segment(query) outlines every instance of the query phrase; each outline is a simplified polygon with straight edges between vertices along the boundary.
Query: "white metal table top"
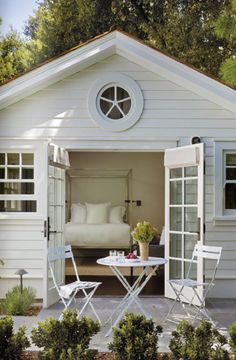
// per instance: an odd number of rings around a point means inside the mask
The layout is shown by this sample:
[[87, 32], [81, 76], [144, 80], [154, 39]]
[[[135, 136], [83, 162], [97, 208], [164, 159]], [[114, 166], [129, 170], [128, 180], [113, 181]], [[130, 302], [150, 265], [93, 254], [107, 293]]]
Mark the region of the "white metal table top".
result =
[[128, 259], [124, 259], [126, 260], [122, 262], [115, 260], [117, 261], [115, 261], [108, 256], [107, 257], [98, 259], [97, 262], [98, 264], [107, 266], [122, 267], [147, 267], [165, 264], [169, 261], [168, 260], [164, 258], [154, 257], [149, 257], [147, 261], [141, 261], [141, 260], [138, 256], [138, 259], [134, 259], [137, 261], [131, 261]]

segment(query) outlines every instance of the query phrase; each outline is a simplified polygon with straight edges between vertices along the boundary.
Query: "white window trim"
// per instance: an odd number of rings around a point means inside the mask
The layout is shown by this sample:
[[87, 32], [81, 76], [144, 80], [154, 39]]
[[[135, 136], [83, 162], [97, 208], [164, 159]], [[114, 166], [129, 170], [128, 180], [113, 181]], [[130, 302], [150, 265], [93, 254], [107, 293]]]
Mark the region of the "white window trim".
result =
[[[142, 92], [140, 88], [136, 82], [128, 76], [118, 73], [111, 73], [109, 74], [100, 75], [100, 79], [94, 84], [90, 90], [88, 97], [88, 108], [91, 116], [93, 120], [97, 122], [101, 127], [107, 130], [114, 131], [123, 131], [128, 129], [131, 127], [139, 120], [143, 110], [143, 101], [144, 103]], [[113, 120], [108, 118], [100, 112], [99, 98], [99, 94], [101, 94], [101, 90], [110, 85], [108, 84], [114, 85], [115, 84], [127, 90], [131, 98], [131, 108], [127, 115], [123, 118], [118, 120]]]
[[[40, 219], [44, 216], [45, 210], [45, 198], [41, 194], [45, 192], [44, 179], [44, 175], [41, 175], [45, 173], [45, 160], [42, 154], [42, 143], [26, 144], [29, 141], [25, 141], [25, 145], [20, 141], [15, 140], [3, 141], [1, 141], [0, 148], [0, 152], [7, 153], [34, 153], [34, 174], [35, 194], [22, 194], [14, 196], [14, 200], [37, 200], [37, 207], [36, 212], [0, 212], [0, 219]], [[1, 200], [11, 200], [11, 195], [0, 195]]]
[[236, 152], [236, 141], [215, 141], [215, 214], [213, 219], [217, 224], [222, 225], [227, 225], [226, 222], [230, 222], [234, 225], [236, 225], [236, 210], [228, 210], [224, 208], [224, 189], [225, 167], [225, 153], [230, 152]]

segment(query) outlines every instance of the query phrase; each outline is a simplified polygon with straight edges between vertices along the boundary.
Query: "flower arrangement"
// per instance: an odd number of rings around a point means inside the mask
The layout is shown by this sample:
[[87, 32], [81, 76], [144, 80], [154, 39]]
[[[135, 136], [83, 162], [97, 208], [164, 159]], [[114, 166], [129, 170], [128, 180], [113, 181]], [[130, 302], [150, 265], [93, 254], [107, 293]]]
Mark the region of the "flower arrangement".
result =
[[134, 240], [140, 243], [149, 243], [154, 237], [157, 233], [157, 230], [153, 227], [151, 223], [147, 221], [142, 221], [144, 222], [139, 222], [131, 233], [132, 236]]

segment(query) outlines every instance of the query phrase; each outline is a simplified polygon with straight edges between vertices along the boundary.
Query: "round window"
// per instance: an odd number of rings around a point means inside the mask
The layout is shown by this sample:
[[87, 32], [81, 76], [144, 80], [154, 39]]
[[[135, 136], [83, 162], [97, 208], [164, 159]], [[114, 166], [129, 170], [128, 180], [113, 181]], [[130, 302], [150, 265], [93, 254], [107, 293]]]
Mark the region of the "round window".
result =
[[143, 109], [143, 98], [141, 90], [135, 81], [125, 75], [116, 73], [114, 74], [107, 74], [97, 81], [90, 91], [88, 99], [88, 108], [93, 119], [103, 128], [114, 131], [120, 131], [128, 129], [136, 123], [139, 119]]
[[129, 112], [131, 108], [131, 97], [128, 92], [123, 88], [115, 84], [113, 85], [108, 87], [104, 89], [102, 89], [98, 97], [99, 99], [99, 104], [101, 112], [108, 118], [112, 120], [118, 120], [124, 118]]

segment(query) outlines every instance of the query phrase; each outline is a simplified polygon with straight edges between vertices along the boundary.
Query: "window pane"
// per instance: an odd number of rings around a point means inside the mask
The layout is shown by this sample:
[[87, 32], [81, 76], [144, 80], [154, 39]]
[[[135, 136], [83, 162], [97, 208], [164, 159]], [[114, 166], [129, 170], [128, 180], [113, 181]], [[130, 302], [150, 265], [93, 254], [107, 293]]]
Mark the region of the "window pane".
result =
[[232, 165], [230, 166], [235, 165], [236, 167], [236, 153], [231, 153], [233, 154], [226, 154], [226, 165]]
[[188, 207], [190, 208], [185, 208], [184, 213], [184, 219], [185, 221], [184, 228], [186, 232], [198, 232], [198, 220], [197, 211], [197, 207]]
[[117, 101], [124, 99], [129, 97], [129, 96], [128, 92], [124, 89], [119, 87], [117, 87]]
[[120, 111], [117, 107], [118, 106], [114, 106], [113, 108], [107, 116], [112, 119], [115, 120], [123, 118], [123, 116]]
[[36, 206], [36, 201], [24, 200], [14, 200], [10, 201], [6, 200], [8, 201], [0, 201], [0, 211], [3, 212], [36, 212], [37, 204]]
[[171, 181], [170, 184], [170, 204], [173, 205], [182, 204], [182, 181]]
[[34, 163], [34, 154], [30, 153], [22, 153], [22, 165], [33, 165]]
[[114, 100], [114, 87], [109, 87], [111, 88], [106, 89], [102, 94], [101, 96], [108, 99], [113, 100]]
[[191, 268], [188, 276], [188, 273], [190, 265], [190, 263], [188, 262], [184, 262], [184, 277], [186, 278], [187, 276], [193, 280], [197, 280], [197, 265], [196, 263], [192, 263]]
[[100, 106], [101, 110], [104, 114], [105, 115], [106, 115], [108, 111], [112, 106], [113, 104], [111, 102], [107, 102], [107, 101], [101, 99], [100, 102]]
[[0, 194], [34, 194], [34, 183], [22, 183], [10, 182], [6, 182], [4, 183], [0, 183]]
[[19, 154], [15, 153], [10, 153], [8, 154], [7, 155], [7, 164], [10, 165], [19, 165]]
[[170, 208], [170, 230], [173, 231], [182, 231], [182, 208], [180, 207], [173, 207], [175, 208]]
[[170, 256], [173, 257], [182, 257], [182, 235], [180, 234], [170, 234]]
[[119, 103], [119, 106], [124, 113], [126, 115], [127, 115], [131, 107], [131, 100], [126, 100], [124, 101]]
[[198, 175], [198, 168], [197, 166], [193, 166], [191, 167], [186, 167], [184, 171], [185, 173], [185, 177], [196, 176]]
[[171, 169], [170, 172], [170, 178], [181, 178], [182, 176], [182, 168], [177, 168], [175, 169]]
[[33, 179], [34, 177], [34, 169], [30, 168], [22, 168], [22, 179]]
[[225, 209], [236, 209], [236, 184], [226, 184], [225, 189]]
[[185, 193], [184, 195], [185, 199], [184, 200], [185, 204], [197, 204], [198, 200], [197, 196], [198, 192], [198, 187], [197, 180], [186, 180], [184, 184], [185, 185], [184, 189]]
[[184, 257], [191, 260], [194, 247], [198, 240], [198, 236], [196, 235], [185, 235], [184, 238]]
[[5, 165], [5, 153], [0, 153], [0, 165]]
[[19, 179], [19, 168], [8, 168], [7, 171], [7, 178], [10, 179]]
[[180, 261], [170, 259], [169, 261], [170, 267], [170, 279], [175, 279], [182, 278], [182, 262]]
[[236, 180], [236, 168], [226, 168], [226, 179], [229, 180]]
[[0, 168], [0, 179], [5, 179], [5, 169], [4, 168]]

